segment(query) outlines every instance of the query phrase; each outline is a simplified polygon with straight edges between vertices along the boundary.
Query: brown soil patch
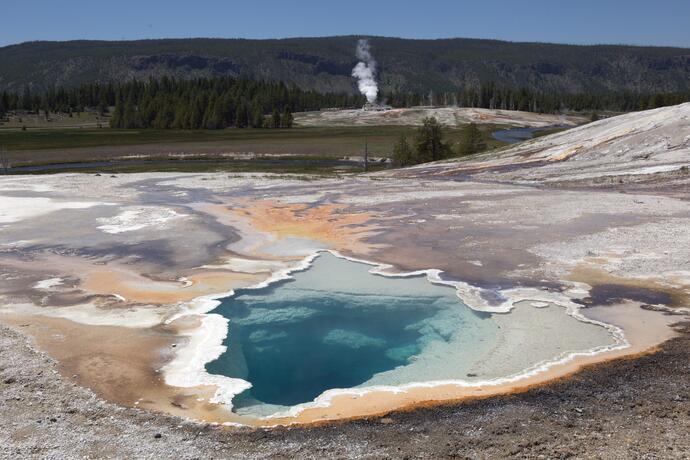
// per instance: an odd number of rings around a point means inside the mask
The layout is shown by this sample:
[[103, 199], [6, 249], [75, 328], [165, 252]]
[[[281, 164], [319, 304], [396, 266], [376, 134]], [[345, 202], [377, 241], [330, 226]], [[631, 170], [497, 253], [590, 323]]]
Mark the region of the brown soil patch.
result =
[[[682, 288], [670, 286], [658, 280], [650, 279], [626, 278], [613, 275], [601, 269], [587, 265], [580, 265], [571, 271], [570, 275], [565, 279], [572, 281], [584, 283], [594, 287], [598, 286], [609, 285], [620, 287], [620, 297], [625, 298], [625, 287], [630, 288], [632, 290], [655, 292], [661, 294], [669, 300], [665, 305], [669, 307], [686, 307], [690, 306], [690, 286]], [[630, 295], [634, 295], [633, 291]]]
[[179, 342], [173, 331], [162, 328], [141, 329], [106, 326], [85, 326], [68, 320], [36, 316], [2, 315], [2, 322], [17, 328], [23, 333], [32, 337], [35, 343], [57, 361], [62, 375], [91, 390], [104, 399], [126, 406], [145, 408], [184, 417], [216, 422], [234, 420], [234, 414], [217, 405], [206, 402], [216, 390], [212, 387], [178, 388], [165, 384], [162, 374], [156, 371], [170, 359], [174, 344]]

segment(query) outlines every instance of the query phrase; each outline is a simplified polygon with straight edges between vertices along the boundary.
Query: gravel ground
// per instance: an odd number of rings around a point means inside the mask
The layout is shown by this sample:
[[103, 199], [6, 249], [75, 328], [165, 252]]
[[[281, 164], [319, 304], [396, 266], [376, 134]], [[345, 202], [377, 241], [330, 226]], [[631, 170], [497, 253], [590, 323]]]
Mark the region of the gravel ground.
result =
[[573, 378], [512, 396], [492, 398], [465, 404], [424, 409], [378, 418], [312, 428], [261, 430], [238, 429], [228, 430], [186, 422], [176, 418], [117, 406], [101, 401], [88, 391], [60, 377], [52, 360], [30, 346], [22, 335], [5, 327], [0, 328], [0, 457], [5, 458], [295, 458], [498, 458], [511, 457], [536, 458], [690, 458], [690, 324], [677, 325], [682, 335], [664, 344], [659, 352], [633, 360], [620, 360], [584, 370]]

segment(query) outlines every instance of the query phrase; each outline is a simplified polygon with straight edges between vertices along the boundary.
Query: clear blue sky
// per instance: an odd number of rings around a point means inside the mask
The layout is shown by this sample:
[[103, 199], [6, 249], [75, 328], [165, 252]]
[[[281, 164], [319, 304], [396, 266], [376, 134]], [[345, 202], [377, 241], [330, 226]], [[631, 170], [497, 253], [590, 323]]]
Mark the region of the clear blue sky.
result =
[[364, 0], [279, 0], [195, 0], [122, 0], [108, 1], [88, 0], [4, 0], [0, 6], [0, 46], [33, 40], [103, 39], [107, 40], [180, 37], [269, 38], [359, 34], [422, 38], [462, 37], [587, 44], [600, 43], [617, 43], [690, 47], [690, 0], [506, 0]]

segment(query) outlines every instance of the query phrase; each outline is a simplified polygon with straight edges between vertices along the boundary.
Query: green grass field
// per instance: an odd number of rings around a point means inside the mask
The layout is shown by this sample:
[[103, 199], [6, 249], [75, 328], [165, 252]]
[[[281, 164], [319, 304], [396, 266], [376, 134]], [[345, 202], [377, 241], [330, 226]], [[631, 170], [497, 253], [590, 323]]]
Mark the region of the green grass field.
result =
[[[118, 130], [107, 128], [62, 128], [18, 130], [14, 129], [0, 130], [0, 146], [6, 148], [13, 166], [39, 165], [113, 160], [126, 158], [155, 159], [178, 158], [182, 156], [197, 160], [207, 160], [205, 164], [181, 161], [172, 165], [151, 164], [125, 165], [109, 168], [108, 171], [174, 170], [179, 171], [220, 170], [239, 170], [276, 171], [281, 168], [273, 165], [232, 162], [222, 157], [231, 154], [251, 153], [256, 156], [289, 155], [293, 160], [298, 157], [319, 160], [362, 156], [366, 142], [370, 157], [390, 157], [395, 143], [403, 133], [412, 143], [416, 131], [416, 127], [396, 126], [362, 126], [358, 127], [298, 127], [291, 129], [236, 129], [214, 130]], [[490, 149], [506, 145], [491, 138], [491, 132], [504, 126], [490, 125], [479, 126]], [[446, 142], [455, 148], [461, 136], [461, 128], [446, 128], [444, 132]], [[290, 165], [286, 163], [285, 168], [291, 170], [326, 170], [329, 168]]]
[[[334, 155], [359, 148], [363, 149], [365, 137], [369, 143], [370, 151], [382, 154], [390, 151], [394, 143], [402, 133], [412, 137], [415, 131], [414, 127], [386, 126], [384, 127], [318, 127], [283, 129], [236, 129], [214, 130], [118, 130], [106, 128], [96, 129], [36, 129], [0, 131], [0, 144], [11, 150], [67, 149], [85, 147], [116, 146], [148, 144], [219, 142], [231, 144], [283, 144], [287, 146], [302, 145], [306, 147], [317, 145], [334, 146]], [[446, 140], [454, 143], [459, 140], [460, 129], [445, 129]], [[491, 125], [482, 126], [488, 142], [498, 143], [490, 138], [490, 132], [500, 127]]]

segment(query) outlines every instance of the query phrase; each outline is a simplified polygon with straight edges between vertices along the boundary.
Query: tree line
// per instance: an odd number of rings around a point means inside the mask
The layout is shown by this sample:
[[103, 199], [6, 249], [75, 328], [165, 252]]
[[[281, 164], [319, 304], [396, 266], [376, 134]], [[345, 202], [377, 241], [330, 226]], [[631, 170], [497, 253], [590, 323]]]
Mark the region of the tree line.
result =
[[117, 128], [200, 129], [220, 129], [229, 127], [246, 128], [288, 128], [292, 127], [292, 113], [296, 111], [309, 111], [332, 107], [348, 107], [360, 105], [364, 101], [361, 96], [301, 90], [297, 87], [283, 84], [223, 77], [206, 79], [180, 80], [165, 78], [144, 83], [134, 82], [123, 84], [116, 98], [110, 126]]
[[432, 92], [424, 94], [395, 92], [383, 93], [382, 97], [392, 107], [410, 107], [423, 105], [464, 107], [523, 111], [541, 113], [550, 113], [600, 111], [627, 112], [646, 110], [690, 102], [690, 92], [649, 93], [617, 92], [571, 93], [541, 92], [523, 89], [501, 87], [491, 82], [472, 88], [466, 88], [461, 91], [436, 93]]
[[38, 95], [27, 88], [20, 94], [6, 92], [0, 93], [0, 117], [4, 117], [6, 112], [21, 110], [36, 113], [44, 112], [77, 113], [86, 110], [95, 110], [104, 115], [110, 113], [110, 126], [115, 128], [202, 129], [217, 129], [229, 127], [285, 127], [292, 127], [292, 112], [335, 108], [358, 107], [364, 103], [363, 96], [340, 93], [321, 93], [284, 84], [226, 77], [185, 80], [164, 77], [145, 81], [134, 80], [126, 83], [88, 84], [73, 88], [53, 88]]
[[[7, 112], [18, 111], [73, 114], [93, 109], [102, 115], [109, 114], [112, 128], [136, 128], [217, 129], [229, 127], [291, 127], [293, 112], [331, 108], [348, 108], [359, 107], [365, 102], [362, 96], [343, 93], [322, 93], [280, 83], [257, 81], [227, 77], [203, 78], [187, 80], [165, 77], [144, 81], [133, 80], [125, 83], [91, 83], [72, 88], [57, 87], [38, 93], [26, 88], [20, 93], [0, 92], [0, 118], [4, 118]], [[450, 106], [527, 111], [541, 113], [600, 111], [624, 112], [651, 109], [690, 101], [690, 93], [577, 93], [538, 92], [526, 89], [504, 88], [490, 82], [474, 88], [466, 88], [461, 91], [425, 94], [397, 92], [382, 93], [382, 99], [394, 107], [407, 107], [423, 105]]]

